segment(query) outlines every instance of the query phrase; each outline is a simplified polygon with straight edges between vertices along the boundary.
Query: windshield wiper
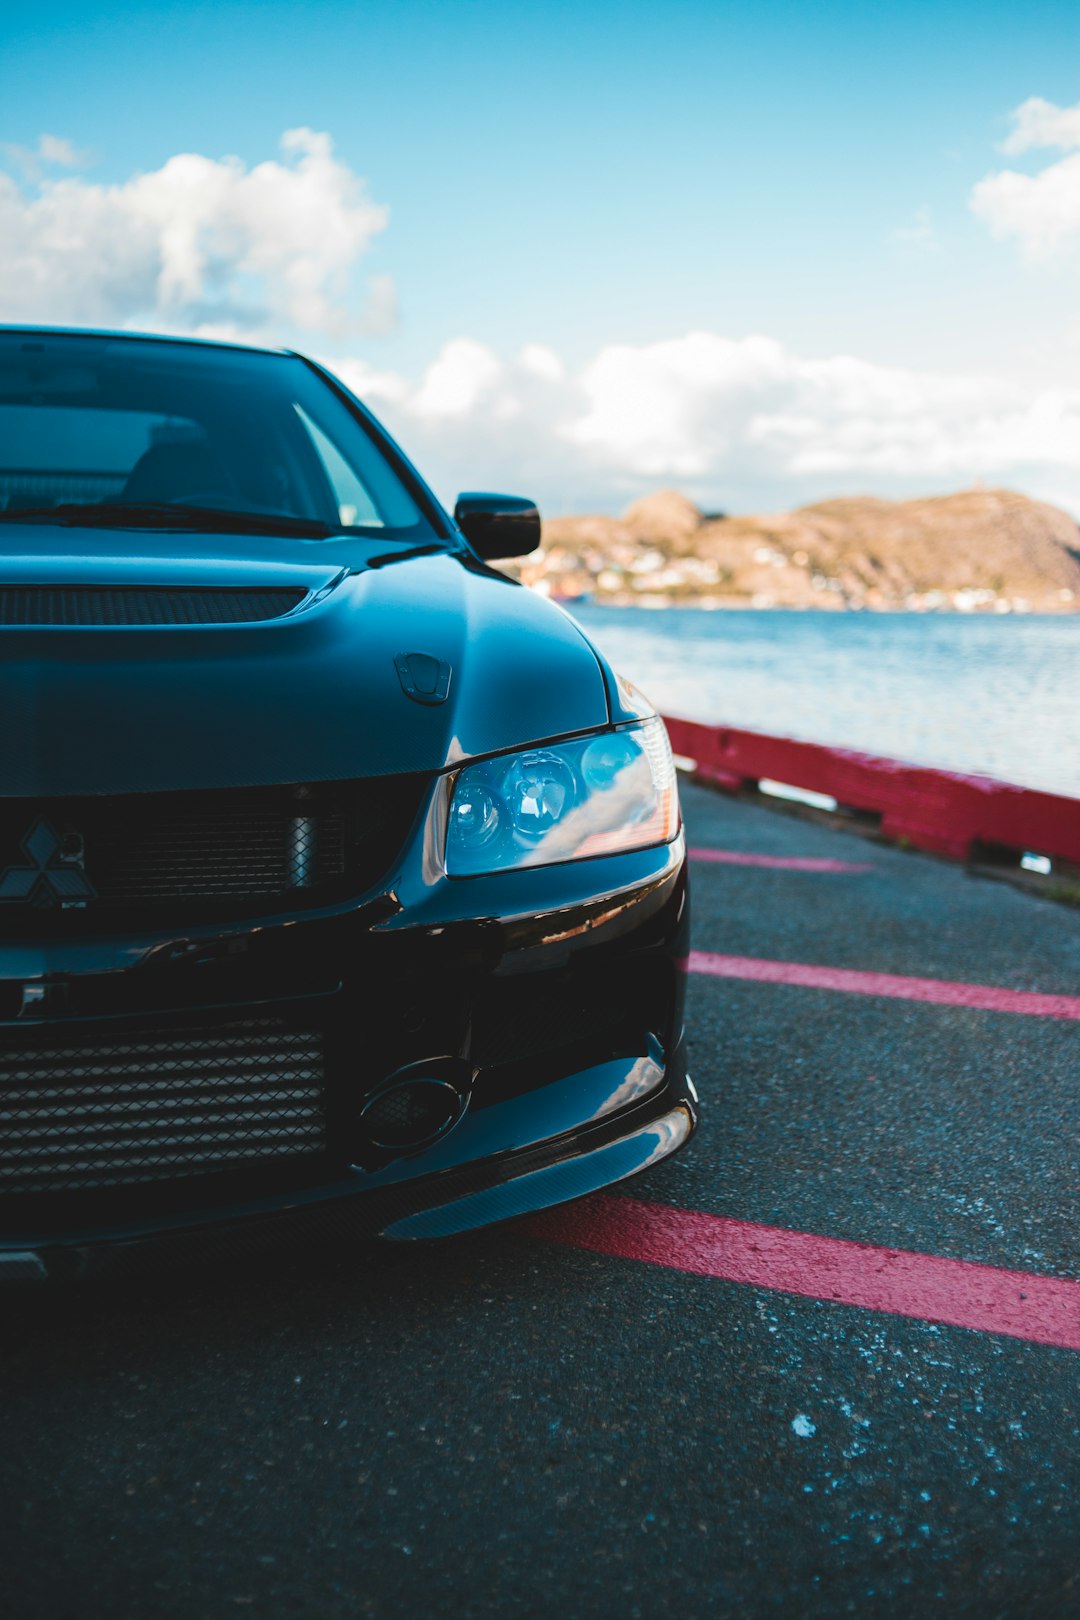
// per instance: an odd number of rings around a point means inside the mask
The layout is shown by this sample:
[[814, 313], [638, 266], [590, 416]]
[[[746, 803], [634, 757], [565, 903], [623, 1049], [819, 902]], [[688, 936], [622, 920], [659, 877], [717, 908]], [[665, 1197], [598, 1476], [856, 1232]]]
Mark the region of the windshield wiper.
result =
[[170, 503], [104, 502], [100, 503], [66, 503], [54, 506], [0, 511], [0, 522], [39, 524], [77, 527], [158, 528], [197, 532], [231, 532], [293, 536], [304, 538], [327, 538], [340, 532], [319, 520], [297, 518], [277, 513], [227, 509]]
[[408, 546], [402, 546], [397, 550], [380, 554], [367, 560], [364, 566], [368, 569], [378, 569], [398, 562], [428, 555], [433, 555], [445, 552], [448, 548], [448, 541], [441, 541]]

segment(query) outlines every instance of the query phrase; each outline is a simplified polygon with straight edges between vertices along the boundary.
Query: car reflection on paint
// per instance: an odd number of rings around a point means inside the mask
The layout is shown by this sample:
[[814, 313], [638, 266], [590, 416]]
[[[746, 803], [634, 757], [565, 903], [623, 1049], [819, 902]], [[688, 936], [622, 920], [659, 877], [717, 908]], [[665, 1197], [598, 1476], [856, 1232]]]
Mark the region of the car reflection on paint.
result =
[[696, 1114], [684, 1058], [683, 990], [688, 924], [686, 869], [674, 771], [663, 723], [567, 616], [491, 566], [536, 548], [541, 524], [532, 502], [496, 495], [462, 495], [451, 520], [371, 414], [321, 367], [297, 355], [173, 339], [0, 328], [0, 630], [10, 738], [0, 761], [0, 1275], [38, 1277], [92, 1268], [116, 1245], [208, 1229], [268, 1233], [282, 1216], [348, 1211], [348, 1232], [404, 1239], [446, 1235], [581, 1195], [662, 1160], [689, 1137]]

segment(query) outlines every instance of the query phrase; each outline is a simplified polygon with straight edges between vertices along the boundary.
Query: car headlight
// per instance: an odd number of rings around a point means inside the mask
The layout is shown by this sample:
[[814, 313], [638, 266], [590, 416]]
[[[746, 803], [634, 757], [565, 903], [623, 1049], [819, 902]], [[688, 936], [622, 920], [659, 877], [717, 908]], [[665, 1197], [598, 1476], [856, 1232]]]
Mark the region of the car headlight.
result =
[[674, 839], [680, 824], [675, 772], [665, 728], [658, 717], [643, 722], [548, 747], [534, 748], [470, 765], [458, 772], [452, 791], [446, 849], [446, 870], [451, 877], [465, 877], [521, 867], [551, 864], [662, 844]]

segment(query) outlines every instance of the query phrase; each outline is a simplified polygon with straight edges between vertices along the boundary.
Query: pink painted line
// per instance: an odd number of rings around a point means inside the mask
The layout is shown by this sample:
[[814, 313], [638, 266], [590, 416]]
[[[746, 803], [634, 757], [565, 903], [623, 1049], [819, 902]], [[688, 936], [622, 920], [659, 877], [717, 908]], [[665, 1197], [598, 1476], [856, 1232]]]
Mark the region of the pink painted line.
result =
[[528, 1235], [590, 1251], [781, 1292], [1080, 1351], [1080, 1282], [809, 1234], [657, 1204], [601, 1195], [529, 1216], [522, 1226]]
[[1076, 1021], [1080, 1021], [1080, 997], [807, 964], [691, 951], [687, 963], [689, 971], [725, 978], [792, 985], [834, 991]]
[[785, 857], [709, 848], [692, 848], [687, 851], [691, 860], [706, 863], [716, 863], [818, 873], [863, 873], [873, 869], [871, 863], [856, 863], [828, 858], [802, 857]]

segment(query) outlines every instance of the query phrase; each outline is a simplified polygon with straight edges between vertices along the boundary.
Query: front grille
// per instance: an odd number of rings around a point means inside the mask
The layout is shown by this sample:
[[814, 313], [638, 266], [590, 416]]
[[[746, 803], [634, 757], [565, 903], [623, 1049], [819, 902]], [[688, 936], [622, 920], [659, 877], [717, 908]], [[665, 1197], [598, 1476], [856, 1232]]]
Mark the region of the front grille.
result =
[[293, 610], [307, 596], [305, 589], [294, 587], [272, 587], [253, 589], [218, 587], [193, 588], [0, 585], [0, 627], [65, 626], [184, 626], [250, 623], [275, 619]]
[[311, 790], [307, 797], [269, 791], [215, 795], [178, 795], [91, 808], [84, 842], [86, 874], [101, 899], [119, 902], [267, 897], [318, 886], [345, 875], [347, 867], [347, 808], [344, 794]]
[[0, 1045], [0, 1194], [62, 1193], [168, 1181], [220, 1172], [267, 1167], [288, 1159], [318, 1155], [326, 1148], [325, 1066], [322, 1036], [271, 1020], [251, 1020], [208, 1030], [168, 1030], [112, 1037], [93, 1044]]
[[424, 780], [410, 777], [267, 788], [32, 801], [0, 799], [0, 933], [69, 930], [77, 913], [96, 926], [152, 913], [156, 922], [169, 915], [220, 914], [224, 910], [322, 901], [363, 891], [380, 880], [402, 844], [419, 807]]

